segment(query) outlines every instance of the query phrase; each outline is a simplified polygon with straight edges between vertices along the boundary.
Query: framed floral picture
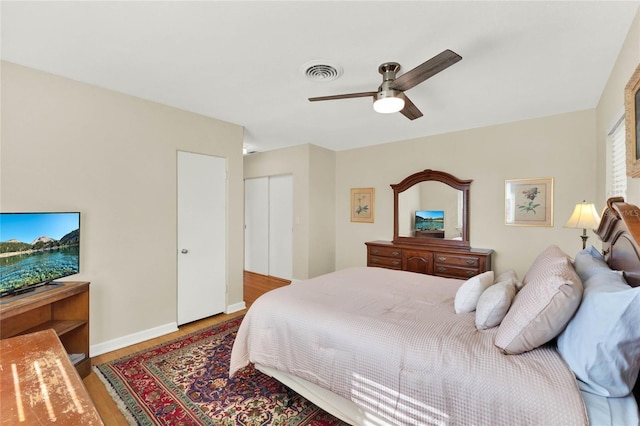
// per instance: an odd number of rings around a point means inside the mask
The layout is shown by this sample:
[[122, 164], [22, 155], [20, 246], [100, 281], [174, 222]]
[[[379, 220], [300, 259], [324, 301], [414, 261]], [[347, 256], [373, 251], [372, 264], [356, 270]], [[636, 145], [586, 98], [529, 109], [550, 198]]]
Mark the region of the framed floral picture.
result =
[[549, 227], [553, 226], [553, 178], [532, 178], [530, 179], [517, 179], [505, 181], [505, 224], [519, 226], [544, 226]]
[[374, 223], [374, 188], [351, 188], [351, 222], [363, 222]]

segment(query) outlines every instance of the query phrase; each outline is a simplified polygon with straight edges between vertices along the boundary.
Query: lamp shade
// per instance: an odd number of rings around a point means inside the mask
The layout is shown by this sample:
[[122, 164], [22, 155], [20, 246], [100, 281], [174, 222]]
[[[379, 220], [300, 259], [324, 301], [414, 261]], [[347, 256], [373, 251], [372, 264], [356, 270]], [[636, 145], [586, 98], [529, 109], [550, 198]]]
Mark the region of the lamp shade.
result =
[[600, 220], [600, 218], [596, 211], [594, 204], [582, 202], [584, 203], [576, 204], [574, 211], [564, 227], [571, 228], [593, 229], [597, 228]]
[[383, 97], [374, 101], [374, 110], [379, 113], [394, 113], [399, 111], [403, 109], [405, 104], [404, 100], [400, 97]]

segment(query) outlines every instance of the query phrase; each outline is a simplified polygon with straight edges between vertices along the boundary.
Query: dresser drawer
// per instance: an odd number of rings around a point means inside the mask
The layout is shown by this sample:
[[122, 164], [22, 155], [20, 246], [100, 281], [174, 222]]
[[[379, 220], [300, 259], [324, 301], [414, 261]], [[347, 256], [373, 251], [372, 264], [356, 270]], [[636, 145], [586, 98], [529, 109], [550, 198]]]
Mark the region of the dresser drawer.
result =
[[367, 266], [407, 271], [450, 278], [467, 279], [491, 269], [491, 260], [492, 250], [484, 249], [470, 249], [451, 247], [432, 247], [427, 240], [438, 240], [425, 238], [425, 244], [405, 244], [386, 241], [374, 241], [366, 242], [367, 250]]
[[438, 264], [456, 266], [461, 266], [471, 268], [478, 268], [480, 265], [480, 258], [475, 256], [458, 255], [454, 255], [442, 253], [435, 253], [435, 263]]
[[391, 269], [402, 269], [402, 259], [400, 258], [385, 257], [373, 256], [369, 256], [368, 262], [368, 266], [376, 266], [383, 267]]
[[386, 257], [402, 259], [402, 250], [400, 249], [389, 247], [369, 247], [369, 256]]
[[435, 264], [434, 267], [434, 275], [445, 277], [467, 279], [479, 274], [479, 269], [472, 269], [461, 267], [454, 266], [450, 266], [443, 264]]

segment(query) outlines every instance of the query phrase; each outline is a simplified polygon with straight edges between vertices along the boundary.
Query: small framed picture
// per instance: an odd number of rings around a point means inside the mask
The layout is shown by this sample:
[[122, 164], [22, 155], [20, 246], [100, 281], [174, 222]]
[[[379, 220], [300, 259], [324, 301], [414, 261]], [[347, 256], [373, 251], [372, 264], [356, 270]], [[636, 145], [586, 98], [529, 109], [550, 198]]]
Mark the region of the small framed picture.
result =
[[553, 227], [553, 178], [534, 178], [532, 179], [517, 179], [505, 181], [505, 225], [526, 226], [534, 226]]
[[351, 222], [363, 222], [374, 223], [374, 194], [375, 188], [351, 188]]

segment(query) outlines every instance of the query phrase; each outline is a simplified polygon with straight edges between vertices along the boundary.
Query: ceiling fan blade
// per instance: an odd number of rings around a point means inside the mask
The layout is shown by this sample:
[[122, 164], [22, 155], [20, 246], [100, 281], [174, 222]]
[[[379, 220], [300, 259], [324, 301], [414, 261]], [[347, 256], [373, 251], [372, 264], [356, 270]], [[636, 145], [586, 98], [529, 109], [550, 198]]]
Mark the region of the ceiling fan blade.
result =
[[429, 78], [452, 65], [461, 60], [461, 56], [451, 50], [447, 49], [422, 64], [407, 72], [395, 79], [389, 86], [393, 89], [403, 91], [409, 90]]
[[327, 96], [308, 98], [310, 102], [317, 101], [333, 100], [340, 99], [354, 98], [365, 97], [375, 97], [378, 92], [363, 92], [346, 94], [338, 95]]
[[421, 112], [405, 94], [403, 94], [405, 104], [404, 108], [400, 111], [404, 116], [411, 120], [413, 120], [423, 116], [422, 112]]

